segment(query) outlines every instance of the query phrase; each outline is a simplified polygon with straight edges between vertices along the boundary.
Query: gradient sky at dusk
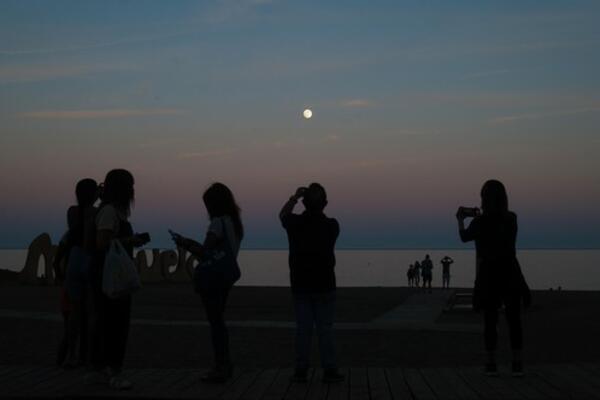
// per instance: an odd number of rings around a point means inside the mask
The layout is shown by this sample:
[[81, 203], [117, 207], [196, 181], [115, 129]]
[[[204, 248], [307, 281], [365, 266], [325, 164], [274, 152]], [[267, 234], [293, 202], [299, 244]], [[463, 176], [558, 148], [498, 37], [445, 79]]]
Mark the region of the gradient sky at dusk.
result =
[[[74, 185], [81, 176], [101, 179], [110, 168], [125, 167], [135, 173], [137, 201], [132, 220], [137, 231], [151, 231], [156, 246], [169, 246], [167, 228], [200, 237], [207, 223], [200, 196], [210, 182], [220, 180], [232, 187], [242, 208], [247, 234], [244, 247], [286, 247], [286, 239], [276, 217], [280, 208], [297, 186], [318, 180], [329, 190], [329, 214], [338, 218], [342, 227], [339, 247], [460, 247], [453, 215], [458, 205], [477, 205], [479, 188], [487, 178], [500, 178], [508, 187], [511, 206], [520, 216], [520, 247], [600, 247], [600, 1], [505, 1], [496, 3], [475, 1], [279, 1], [275, 0], [171, 1], [1, 1], [0, 8], [0, 247], [25, 247], [36, 234], [46, 230], [56, 239], [65, 226], [65, 210], [74, 200]], [[301, 118], [303, 108], [312, 107], [315, 116], [308, 121]]]

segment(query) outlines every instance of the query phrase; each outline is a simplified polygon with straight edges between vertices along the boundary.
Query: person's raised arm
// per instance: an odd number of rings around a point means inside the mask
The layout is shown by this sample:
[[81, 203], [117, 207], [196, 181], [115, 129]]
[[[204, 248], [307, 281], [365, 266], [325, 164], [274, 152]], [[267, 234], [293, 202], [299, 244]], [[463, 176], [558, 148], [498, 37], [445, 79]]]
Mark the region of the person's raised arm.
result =
[[456, 217], [458, 222], [459, 234], [462, 241], [466, 242], [474, 240], [477, 235], [477, 217], [472, 221], [466, 229], [465, 226], [465, 219], [466, 217], [462, 211], [460, 207], [456, 214]]
[[306, 188], [302, 187], [297, 189], [295, 194], [291, 196], [287, 202], [284, 205], [279, 214], [279, 219], [283, 222], [287, 216], [291, 215], [295, 206], [300, 198], [304, 195]]

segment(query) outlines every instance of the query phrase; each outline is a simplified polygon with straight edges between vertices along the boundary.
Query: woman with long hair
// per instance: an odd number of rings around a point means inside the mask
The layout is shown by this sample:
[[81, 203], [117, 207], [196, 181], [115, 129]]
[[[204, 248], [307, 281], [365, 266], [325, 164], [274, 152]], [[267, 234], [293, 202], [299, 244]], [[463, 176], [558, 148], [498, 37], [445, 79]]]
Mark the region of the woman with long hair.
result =
[[[523, 376], [522, 352], [523, 338], [521, 319], [521, 303], [528, 307], [531, 300], [529, 291], [516, 256], [517, 215], [509, 210], [507, 193], [504, 185], [499, 180], [487, 180], [481, 190], [481, 212], [477, 209], [468, 209], [461, 207], [456, 214], [458, 221], [460, 238], [464, 242], [475, 241], [477, 265], [473, 302], [475, 311], [483, 310], [484, 319], [484, 335], [487, 358], [485, 373], [490, 376], [497, 375], [496, 353], [498, 309], [504, 304], [506, 317], [509, 328], [513, 360], [512, 365], [513, 376]], [[464, 220], [468, 217], [474, 218], [466, 229]]]
[[110, 298], [102, 292], [102, 281], [104, 261], [111, 241], [118, 240], [132, 260], [134, 247], [140, 247], [149, 241], [148, 235], [142, 235], [134, 234], [129, 218], [134, 200], [134, 177], [129, 171], [122, 169], [113, 169], [106, 176], [101, 196], [102, 200], [96, 218], [96, 235], [95, 254], [93, 262], [94, 269], [92, 283], [94, 294], [94, 311], [95, 321], [92, 340], [91, 360], [94, 371], [87, 379], [91, 383], [96, 381], [107, 382], [111, 388], [119, 390], [129, 389], [133, 386], [129, 381], [121, 377], [121, 372], [127, 344], [130, 323], [131, 295], [126, 295], [116, 298]]
[[[203, 244], [174, 233], [173, 238], [177, 245], [201, 260], [212, 250], [218, 247], [225, 247], [234, 254], [232, 259], [236, 260], [244, 234], [244, 230], [240, 215], [240, 210], [230, 189], [222, 183], [214, 183], [203, 193], [203, 199], [210, 221]], [[209, 282], [204, 282], [199, 293], [201, 297], [210, 326], [213, 347], [215, 367], [200, 377], [202, 381], [212, 383], [224, 382], [232, 377], [233, 367], [230, 356], [228, 331], [224, 319], [227, 298], [235, 280], [211, 278]]]

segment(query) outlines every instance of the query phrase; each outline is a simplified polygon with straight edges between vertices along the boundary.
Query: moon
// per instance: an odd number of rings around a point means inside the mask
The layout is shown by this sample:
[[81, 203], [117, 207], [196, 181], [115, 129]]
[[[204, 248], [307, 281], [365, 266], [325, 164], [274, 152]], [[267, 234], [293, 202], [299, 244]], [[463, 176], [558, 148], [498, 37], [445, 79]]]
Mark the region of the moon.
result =
[[313, 114], [312, 110], [307, 108], [303, 112], [303, 116], [305, 119], [309, 119], [312, 118]]

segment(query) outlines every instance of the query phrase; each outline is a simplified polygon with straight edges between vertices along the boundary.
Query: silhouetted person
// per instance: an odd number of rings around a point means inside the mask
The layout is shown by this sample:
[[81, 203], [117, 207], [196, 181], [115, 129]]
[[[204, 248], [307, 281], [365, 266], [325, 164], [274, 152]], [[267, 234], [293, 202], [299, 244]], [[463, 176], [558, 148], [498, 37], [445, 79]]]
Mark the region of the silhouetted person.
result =
[[[203, 193], [203, 200], [210, 219], [210, 223], [203, 244], [182, 236], [175, 234], [174, 239], [179, 246], [201, 259], [208, 250], [214, 249], [217, 244], [225, 243], [233, 253], [235, 259], [237, 259], [241, 241], [244, 235], [244, 231], [240, 215], [240, 210], [230, 189], [222, 183], [214, 183]], [[235, 282], [215, 276], [213, 281], [204, 284], [200, 294], [211, 329], [211, 333], [215, 363], [214, 368], [201, 376], [202, 381], [212, 383], [222, 383], [232, 377], [233, 367], [230, 356], [228, 331], [225, 323], [224, 316], [227, 298], [234, 283]]]
[[432, 283], [432, 276], [433, 264], [431, 260], [429, 255], [427, 254], [424, 260], [422, 261], [421, 266], [423, 282], [423, 289], [429, 288], [428, 289], [429, 293], [431, 293], [432, 289], [431, 285]]
[[416, 287], [420, 287], [421, 265], [419, 261], [415, 261], [413, 269], [413, 273], [414, 283]]
[[[313, 324], [316, 328], [323, 371], [323, 382], [340, 382], [345, 377], [338, 372], [333, 337], [333, 326], [336, 292], [336, 281], [334, 269], [336, 263], [334, 250], [339, 231], [339, 224], [335, 219], [327, 217], [323, 211], [327, 204], [327, 196], [324, 188], [319, 183], [312, 183], [306, 188], [300, 187], [283, 207], [279, 216], [288, 236], [290, 277], [296, 317], [296, 368], [292, 380], [304, 383], [307, 379]], [[293, 209], [301, 198], [306, 210], [301, 214], [294, 214]]]
[[90, 275], [91, 261], [95, 248], [95, 219], [97, 210], [94, 205], [98, 198], [98, 186], [95, 180], [87, 178], [78, 182], [76, 186], [76, 193], [77, 205], [69, 208], [67, 213], [68, 231], [65, 238], [66, 246], [68, 250], [67, 265], [64, 284], [69, 308], [66, 339], [67, 349], [63, 366], [69, 369], [86, 362], [88, 350], [88, 331], [87, 327], [88, 313], [87, 307], [89, 303], [88, 299], [90, 295], [91, 281]]
[[116, 298], [110, 298], [102, 292], [102, 283], [104, 260], [112, 240], [119, 240], [129, 257], [133, 259], [133, 249], [147, 243], [148, 239], [141, 235], [134, 234], [129, 218], [134, 198], [134, 178], [129, 171], [122, 169], [113, 169], [106, 175], [99, 208], [95, 219], [96, 237], [95, 253], [92, 262], [92, 273], [93, 307], [94, 320], [92, 336], [91, 362], [93, 369], [86, 377], [87, 383], [107, 383], [112, 388], [118, 390], [130, 389], [132, 384], [121, 376], [122, 367], [127, 345], [130, 323], [131, 295], [126, 295]]
[[439, 262], [442, 264], [442, 287], [445, 288], [449, 288], [450, 276], [450, 267], [454, 262], [454, 261], [451, 257], [447, 256], [446, 256]]
[[[473, 300], [474, 310], [484, 310], [484, 329], [485, 345], [488, 355], [485, 371], [487, 375], [497, 375], [497, 369], [495, 353], [497, 345], [497, 329], [498, 310], [503, 304], [510, 333], [510, 340], [513, 354], [512, 371], [514, 376], [523, 376], [522, 348], [521, 301], [528, 307], [531, 301], [530, 293], [521, 271], [516, 255], [517, 215], [509, 210], [507, 194], [504, 185], [496, 180], [489, 180], [483, 186], [481, 192], [481, 215], [474, 214], [468, 215], [468, 209], [461, 207], [457, 213], [460, 236], [463, 242], [475, 241], [477, 260], [477, 268]], [[464, 219], [469, 216], [474, 216], [467, 229], [464, 225]]]
[[407, 270], [406, 274], [407, 276], [408, 286], [411, 287], [413, 286], [414, 273], [414, 269], [413, 264], [410, 264], [408, 269]]

